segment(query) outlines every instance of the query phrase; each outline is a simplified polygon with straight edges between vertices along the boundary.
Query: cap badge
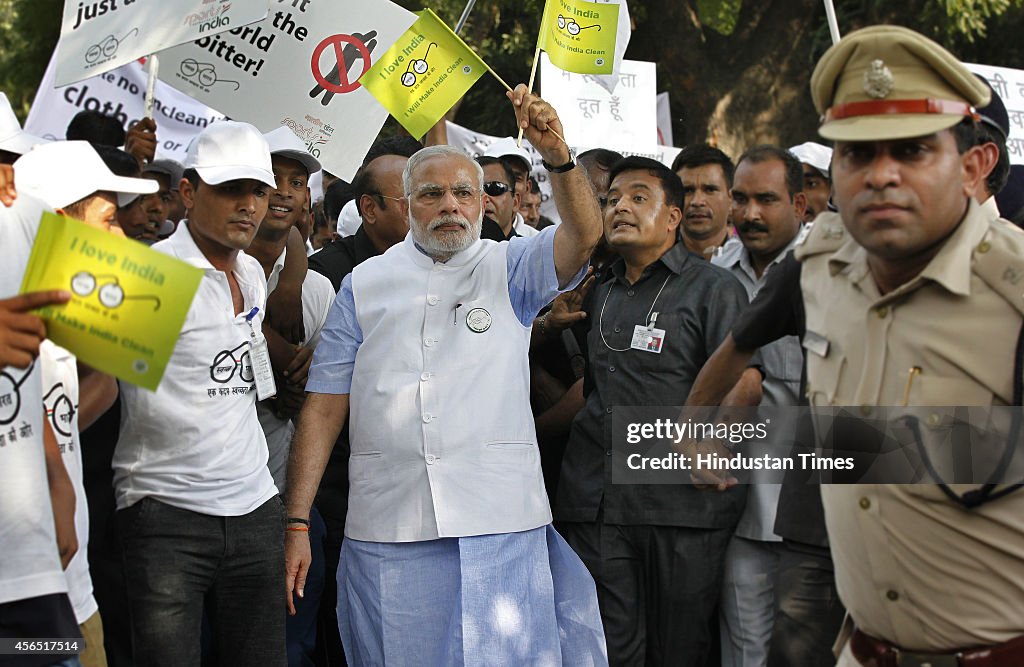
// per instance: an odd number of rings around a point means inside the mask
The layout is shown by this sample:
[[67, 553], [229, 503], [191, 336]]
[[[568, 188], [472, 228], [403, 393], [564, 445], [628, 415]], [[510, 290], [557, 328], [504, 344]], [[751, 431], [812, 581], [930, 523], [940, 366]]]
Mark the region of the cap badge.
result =
[[892, 91], [894, 83], [894, 79], [892, 73], [882, 60], [876, 59], [871, 62], [869, 69], [865, 72], [863, 90], [870, 97], [876, 99], [882, 99], [888, 96]]

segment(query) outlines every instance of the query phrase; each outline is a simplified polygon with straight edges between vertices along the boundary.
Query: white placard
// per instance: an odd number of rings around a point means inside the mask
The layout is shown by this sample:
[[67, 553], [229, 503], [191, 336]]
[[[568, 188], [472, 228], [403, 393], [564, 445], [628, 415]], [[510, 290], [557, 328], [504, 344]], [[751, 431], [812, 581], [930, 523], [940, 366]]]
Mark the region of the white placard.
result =
[[56, 76], [57, 85], [65, 85], [104, 73], [139, 58], [201, 37], [232, 29], [237, 30], [248, 24], [266, 17], [270, 0], [65, 0], [61, 34], [58, 46], [59, 59]]
[[[64, 87], [54, 88], [56, 54], [51, 60], [39, 88], [25, 124], [25, 130], [34, 135], [50, 139], [64, 139], [68, 123], [79, 111], [88, 110], [98, 111], [113, 116], [126, 128], [143, 117], [147, 76], [144, 66], [136, 61], [101, 75]], [[211, 122], [222, 119], [223, 115], [158, 80], [156, 88], [153, 119], [157, 122], [157, 157], [169, 158], [183, 163], [190, 140]]]
[[267, 20], [246, 27], [238, 34], [228, 33], [207, 37], [160, 53], [160, 79], [237, 120], [249, 122], [265, 133], [283, 125], [292, 128], [329, 172], [350, 181], [389, 114], [358, 82], [360, 75], [412, 25], [417, 16], [386, 0], [279, 0], [272, 4]]
[[976, 64], [967, 64], [968, 69], [984, 77], [1000, 97], [1005, 105], [1009, 118], [1010, 133], [1006, 143], [1010, 162], [1014, 164], [1024, 164], [1024, 71], [1007, 68]]
[[[499, 137], [479, 133], [449, 121], [446, 124], [447, 128], [448, 144], [462, 149], [474, 158], [484, 153], [488, 146], [499, 140]], [[532, 166], [531, 175], [536, 179], [541, 190], [543, 215], [557, 222], [561, 220], [554, 205], [548, 173], [543, 167], [540, 155], [528, 141], [524, 139], [522, 146], [531, 156]], [[640, 156], [652, 158], [670, 167], [681, 149], [668, 146], [649, 145], [645, 146], [635, 146], [630, 149], [618, 150], [625, 156]], [[593, 148], [606, 147], [587, 145], [572, 148], [577, 155]]]
[[592, 76], [565, 72], [553, 66], [546, 54], [541, 53], [541, 89], [544, 98], [558, 110], [565, 132], [565, 139], [571, 145], [590, 145], [599, 144], [603, 147], [619, 150], [635, 146], [647, 146], [657, 143], [656, 64], [649, 62], [623, 60], [614, 94], [601, 87]]
[[669, 95], [666, 91], [657, 95], [657, 114], [658, 144], [666, 146], [674, 146], [671, 109]]

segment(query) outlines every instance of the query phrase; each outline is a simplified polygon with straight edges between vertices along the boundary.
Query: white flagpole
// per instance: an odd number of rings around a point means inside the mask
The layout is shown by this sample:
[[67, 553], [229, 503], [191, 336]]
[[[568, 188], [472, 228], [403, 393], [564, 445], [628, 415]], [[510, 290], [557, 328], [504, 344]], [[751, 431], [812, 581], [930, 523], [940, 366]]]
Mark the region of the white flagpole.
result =
[[467, 4], [459, 20], [455, 27], [454, 32], [459, 36], [475, 4], [476, 0], [468, 0]]
[[156, 54], [151, 54], [147, 60], [147, 72], [148, 78], [145, 97], [145, 118], [153, 118], [155, 88], [156, 84], [159, 66], [159, 61]]
[[837, 43], [841, 37], [839, 29], [834, 6], [832, 0], [824, 0], [825, 7], [827, 16], [827, 20], [832, 41], [833, 44]]

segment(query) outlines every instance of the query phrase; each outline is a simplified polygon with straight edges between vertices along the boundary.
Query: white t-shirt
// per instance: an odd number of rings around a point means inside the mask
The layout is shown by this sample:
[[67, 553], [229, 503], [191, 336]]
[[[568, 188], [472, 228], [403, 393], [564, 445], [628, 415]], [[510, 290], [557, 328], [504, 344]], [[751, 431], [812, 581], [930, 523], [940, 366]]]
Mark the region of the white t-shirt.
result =
[[47, 418], [54, 433], [66, 469], [73, 485], [76, 500], [75, 515], [75, 527], [78, 545], [78, 550], [65, 571], [68, 582], [70, 600], [78, 623], [82, 624], [99, 609], [94, 597], [87, 553], [89, 530], [89, 519], [88, 506], [83, 484], [83, 468], [78, 425], [79, 388], [76, 358], [69, 351], [47, 340], [41, 344], [39, 360], [41, 365], [43, 401]]
[[[42, 400], [40, 363], [36, 362], [28, 369], [0, 368], [0, 517], [0, 604], [68, 591], [67, 581], [62, 570], [57, 545], [43, 449], [44, 414]], [[0, 243], [4, 261], [0, 263], [0, 298], [9, 298], [18, 292], [42, 212], [48, 208], [37, 199], [20, 194], [11, 209], [0, 205]]]
[[[243, 297], [244, 309], [236, 316], [226, 274], [214, 268], [196, 245], [185, 220], [171, 237], [152, 246], [205, 271], [161, 383], [155, 392], [122, 382], [122, 413], [120, 437], [113, 459], [116, 505], [121, 510], [147, 497], [187, 510], [214, 516], [238, 516], [251, 512], [278, 493], [267, 467], [267, 444], [255, 411], [256, 394], [249, 348], [250, 330], [260, 337], [266, 298], [266, 283], [261, 265], [253, 258], [239, 252], [233, 272]], [[245, 317], [255, 307], [259, 309], [249, 324]]]
[[[302, 304], [305, 335], [303, 342], [305, 346], [315, 348], [319, 340], [320, 332], [336, 295], [330, 280], [315, 271], [308, 270], [302, 285]], [[265, 407], [263, 403], [257, 403], [257, 411], [268, 445], [268, 466], [278, 490], [283, 495], [285, 491], [286, 473], [291, 441], [295, 428], [291, 420], [277, 418], [269, 407]], [[268, 294], [273, 292], [278, 284], [280, 273], [284, 266], [286, 251], [283, 251], [276, 261], [268, 280]]]

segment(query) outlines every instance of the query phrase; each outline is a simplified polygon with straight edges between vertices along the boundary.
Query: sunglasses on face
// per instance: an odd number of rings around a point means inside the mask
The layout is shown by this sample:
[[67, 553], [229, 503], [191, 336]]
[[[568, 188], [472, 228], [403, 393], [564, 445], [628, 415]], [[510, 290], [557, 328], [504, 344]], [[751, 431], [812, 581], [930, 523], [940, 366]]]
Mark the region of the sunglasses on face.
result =
[[491, 197], [499, 197], [509, 192], [511, 189], [509, 185], [503, 182], [498, 181], [484, 182], [484, 193]]

